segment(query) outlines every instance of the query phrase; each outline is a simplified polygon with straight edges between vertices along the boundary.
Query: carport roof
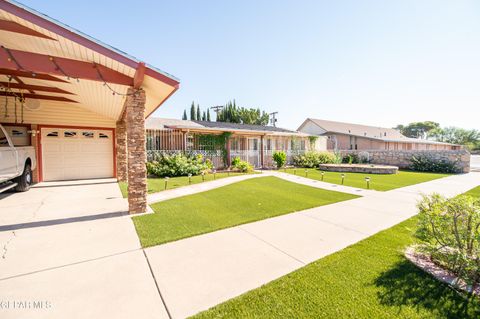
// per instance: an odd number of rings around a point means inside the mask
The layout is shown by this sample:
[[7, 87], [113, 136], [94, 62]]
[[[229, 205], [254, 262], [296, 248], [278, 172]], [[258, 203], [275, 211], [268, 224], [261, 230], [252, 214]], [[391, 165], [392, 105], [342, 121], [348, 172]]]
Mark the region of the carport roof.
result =
[[71, 104], [114, 120], [118, 120], [122, 114], [125, 95], [129, 87], [142, 87], [146, 93], [146, 116], [150, 114], [179, 88], [179, 79], [140, 60], [33, 9], [12, 0], [0, 0], [0, 76], [0, 85], [4, 88], [8, 86], [9, 94], [4, 93], [0, 96], [14, 95], [24, 93], [24, 98], [40, 100], [42, 104], [59, 106]]

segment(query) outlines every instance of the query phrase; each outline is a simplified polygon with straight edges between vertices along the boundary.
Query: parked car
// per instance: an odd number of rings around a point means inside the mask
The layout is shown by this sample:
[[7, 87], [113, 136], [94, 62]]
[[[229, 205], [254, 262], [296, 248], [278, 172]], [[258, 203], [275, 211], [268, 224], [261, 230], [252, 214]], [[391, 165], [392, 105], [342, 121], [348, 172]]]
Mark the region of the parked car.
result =
[[35, 149], [31, 146], [15, 146], [6, 129], [0, 124], [0, 193], [9, 189], [13, 188], [17, 191], [23, 192], [28, 191], [32, 183], [32, 170], [35, 170], [36, 164]]

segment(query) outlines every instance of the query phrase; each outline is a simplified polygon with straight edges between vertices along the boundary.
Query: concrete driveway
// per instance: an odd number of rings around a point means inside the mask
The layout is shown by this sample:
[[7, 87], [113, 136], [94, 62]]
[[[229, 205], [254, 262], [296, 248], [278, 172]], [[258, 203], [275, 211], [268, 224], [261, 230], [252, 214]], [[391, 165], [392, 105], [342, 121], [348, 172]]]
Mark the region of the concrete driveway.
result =
[[127, 201], [122, 198], [117, 183], [112, 179], [46, 183], [38, 184], [27, 193], [10, 193], [0, 195], [0, 318], [165, 318], [167, 315], [131, 220], [127, 213]]

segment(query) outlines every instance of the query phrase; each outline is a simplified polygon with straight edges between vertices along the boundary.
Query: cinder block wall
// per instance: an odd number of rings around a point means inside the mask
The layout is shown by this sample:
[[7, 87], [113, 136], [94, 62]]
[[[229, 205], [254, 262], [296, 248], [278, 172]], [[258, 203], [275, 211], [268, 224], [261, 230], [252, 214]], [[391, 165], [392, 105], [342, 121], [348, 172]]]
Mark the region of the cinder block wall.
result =
[[470, 172], [470, 153], [466, 150], [390, 150], [371, 150], [367, 151], [355, 150], [348, 150], [339, 152], [343, 155], [354, 153], [363, 157], [368, 153], [368, 156], [371, 163], [376, 164], [381, 164], [398, 166], [400, 168], [408, 168], [411, 164], [412, 157], [417, 156], [424, 156], [432, 159], [436, 161], [447, 161], [456, 162], [460, 172], [465, 173]]

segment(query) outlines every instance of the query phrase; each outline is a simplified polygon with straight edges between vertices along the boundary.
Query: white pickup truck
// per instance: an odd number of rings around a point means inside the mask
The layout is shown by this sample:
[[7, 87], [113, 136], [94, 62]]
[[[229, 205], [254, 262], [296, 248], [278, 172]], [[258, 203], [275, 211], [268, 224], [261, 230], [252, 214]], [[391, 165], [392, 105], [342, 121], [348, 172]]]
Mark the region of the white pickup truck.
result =
[[30, 146], [15, 146], [11, 137], [6, 128], [0, 125], [0, 193], [9, 189], [13, 188], [17, 191], [23, 192], [28, 190], [32, 184], [32, 170], [34, 170], [36, 166], [36, 160], [34, 147]]

